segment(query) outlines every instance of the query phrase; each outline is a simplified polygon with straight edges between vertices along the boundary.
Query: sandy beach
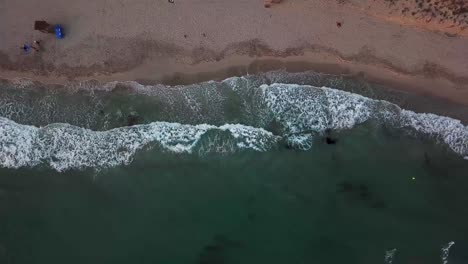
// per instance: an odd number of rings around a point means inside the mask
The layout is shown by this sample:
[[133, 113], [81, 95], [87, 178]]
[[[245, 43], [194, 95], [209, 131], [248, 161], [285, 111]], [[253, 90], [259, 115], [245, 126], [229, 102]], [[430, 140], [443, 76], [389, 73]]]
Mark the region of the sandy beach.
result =
[[[146, 83], [182, 84], [278, 69], [293, 71], [312, 70], [327, 73], [355, 75], [370, 81], [399, 89], [409, 90], [468, 105], [468, 51], [467, 10], [464, 3], [454, 4], [415, 1], [327, 0], [285, 0], [266, 9], [261, 0], [215, 1], [189, 0], [176, 0], [172, 3], [166, 0], [111, 1], [101, 0], [71, 2], [54, 0], [26, 1], [1, 0], [0, 8], [0, 79], [27, 78], [49, 83], [56, 83], [94, 79], [102, 81], [135, 80]], [[52, 35], [33, 30], [34, 20], [45, 20], [52, 24], [62, 24], [65, 30], [66, 38], [58, 40]], [[18, 47], [41, 39], [41, 51], [24, 54]]]

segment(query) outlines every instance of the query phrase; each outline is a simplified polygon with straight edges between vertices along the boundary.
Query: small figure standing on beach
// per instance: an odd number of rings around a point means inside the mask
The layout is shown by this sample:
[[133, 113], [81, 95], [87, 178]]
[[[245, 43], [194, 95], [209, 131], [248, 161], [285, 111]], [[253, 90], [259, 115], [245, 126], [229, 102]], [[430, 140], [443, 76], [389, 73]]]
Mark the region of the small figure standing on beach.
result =
[[19, 48], [22, 49], [26, 54], [30, 53], [31, 50], [33, 50], [37, 52], [39, 51], [39, 46], [40, 45], [36, 43], [36, 41], [34, 42], [38, 47], [35, 47], [31, 45], [26, 43], [22, 46]]
[[25, 44], [21, 47], [19, 48], [22, 49], [25, 53], [29, 53], [31, 49], [31, 47], [27, 44]]
[[40, 49], [41, 47], [40, 43], [42, 42], [39, 40], [34, 40], [33, 45], [34, 45], [36, 46], [32, 48], [36, 48], [35, 49], [37, 53]]
[[30, 53], [31, 49], [35, 50], [36, 52], [39, 51], [37, 48], [32, 46], [28, 44], [25, 44], [21, 47], [19, 48], [22, 49], [26, 54]]

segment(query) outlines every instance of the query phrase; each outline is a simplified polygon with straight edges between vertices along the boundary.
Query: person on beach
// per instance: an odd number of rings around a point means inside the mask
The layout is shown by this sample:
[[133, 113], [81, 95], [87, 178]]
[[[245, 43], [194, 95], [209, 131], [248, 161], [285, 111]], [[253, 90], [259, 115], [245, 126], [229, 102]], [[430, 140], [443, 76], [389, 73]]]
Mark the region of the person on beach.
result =
[[33, 46], [29, 44], [25, 44], [21, 47], [19, 48], [22, 49], [26, 54], [30, 53], [31, 50], [33, 50], [37, 52], [40, 50], [38, 48]]
[[40, 45], [41, 41], [39, 40], [34, 40], [33, 45], [36, 46], [32, 48], [34, 48], [36, 52], [38, 52], [41, 46]]
[[25, 52], [23, 53], [29, 53], [31, 50], [31, 46], [30, 48], [28, 44], [25, 44], [21, 47], [19, 48], [21, 49]]
[[28, 44], [25, 44], [21, 47], [19, 48], [22, 49], [25, 53], [29, 53], [30, 52], [32, 47]]

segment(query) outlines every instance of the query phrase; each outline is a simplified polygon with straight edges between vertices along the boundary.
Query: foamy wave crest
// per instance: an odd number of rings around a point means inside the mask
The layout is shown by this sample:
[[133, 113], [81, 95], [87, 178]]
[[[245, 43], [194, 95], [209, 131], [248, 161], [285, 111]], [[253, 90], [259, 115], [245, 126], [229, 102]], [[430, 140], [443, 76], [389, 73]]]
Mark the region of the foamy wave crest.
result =
[[255, 128], [238, 124], [225, 124], [227, 125], [220, 126], [219, 129], [225, 131], [229, 131], [236, 140], [236, 144], [239, 148], [244, 149], [251, 149], [257, 151], [266, 151], [271, 148], [272, 144], [270, 143], [275, 142], [275, 143], [281, 138], [274, 135], [270, 132], [263, 129]]
[[408, 128], [447, 144], [453, 151], [468, 158], [468, 127], [464, 126], [459, 120], [432, 114], [418, 113], [402, 109], [396, 105], [385, 101], [371, 99], [349, 92], [323, 87], [316, 87], [305, 85], [283, 84], [261, 85], [264, 100], [274, 119], [282, 125], [285, 134], [298, 134], [310, 132], [322, 133], [328, 130], [349, 129], [369, 120], [394, 126], [400, 128]]
[[103, 132], [89, 130], [66, 124], [52, 124], [41, 128], [18, 124], [6, 118], [0, 118], [0, 166], [8, 168], [32, 167], [42, 164], [46, 164], [58, 171], [64, 171], [70, 169], [99, 168], [111, 167], [130, 163], [133, 157], [138, 150], [153, 143], [157, 144], [167, 151], [190, 153], [205, 134], [209, 131], [216, 131], [227, 132], [235, 139], [235, 146], [239, 149], [249, 149], [257, 151], [266, 151], [280, 139], [271, 133], [262, 129], [239, 125], [224, 125], [220, 127], [205, 124], [197, 125], [185, 125], [176, 123], [158, 122], [142, 125], [118, 128]]
[[446, 144], [455, 152], [460, 154], [466, 158], [468, 158], [468, 127], [465, 126], [458, 120], [447, 117], [439, 116], [432, 114], [418, 114], [411, 111], [403, 110], [401, 118], [401, 126], [409, 126], [417, 131], [428, 135]]
[[447, 264], [448, 262], [448, 258], [450, 250], [450, 248], [456, 243], [452, 241], [446, 244], [446, 245], [442, 247], [441, 252], [441, 260], [443, 264]]
[[[406, 110], [386, 101], [376, 100], [341, 90], [305, 85], [275, 83], [266, 85], [275, 78], [268, 78], [247, 76], [230, 78], [220, 82], [213, 81], [186, 86], [142, 85], [135, 82], [111, 82], [103, 85], [92, 81], [68, 84], [69, 89], [78, 91], [87, 90], [96, 91], [96, 95], [81, 94], [53, 96], [59, 89], [45, 89], [46, 96], [40, 95], [33, 105], [25, 99], [37, 97], [7, 91], [3, 93], [0, 102], [0, 113], [10, 119], [0, 119], [0, 166], [12, 168], [47, 164], [61, 171], [71, 168], [106, 167], [129, 163], [137, 150], [153, 143], [168, 151], [176, 152], [217, 153], [231, 153], [241, 149], [250, 149], [256, 151], [266, 151], [282, 139], [288, 146], [296, 149], [307, 150], [311, 148], [314, 136], [323, 135], [330, 130], [349, 129], [365, 122], [370, 121], [410, 131], [414, 135], [427, 135], [449, 146], [452, 150], [468, 159], [468, 128], [458, 120], [432, 114], [420, 114]], [[109, 99], [106, 93], [120, 87], [134, 96], [142, 96], [141, 100], [128, 100], [125, 104]], [[131, 123], [133, 117], [140, 117], [141, 122], [164, 121], [129, 127], [120, 127]], [[19, 81], [15, 85], [19, 87], [35, 86], [31, 82]], [[135, 112], [133, 105], [135, 101], [141, 104], [139, 112]], [[11, 120], [36, 126], [19, 125]], [[73, 101], [69, 96], [77, 96], [80, 100]], [[233, 125], [228, 123], [240, 123], [245, 125]], [[274, 131], [276, 136], [266, 130]], [[75, 126], [61, 123], [71, 123]]]
[[289, 146], [295, 149], [303, 150], [305, 151], [311, 149], [313, 145], [313, 139], [314, 139], [313, 135], [309, 133], [310, 134], [295, 134], [288, 137], [287, 136], [286, 142]]
[[385, 264], [392, 264], [393, 262], [394, 256], [397, 250], [395, 247], [394, 249], [388, 250], [386, 251], [384, 261]]
[[274, 114], [275, 118], [284, 125], [286, 132], [291, 133], [301, 133], [307, 131], [322, 132], [328, 129], [349, 129], [372, 118], [379, 117], [383, 117], [387, 119], [391, 119], [398, 115], [401, 109], [396, 106], [384, 101], [375, 100], [344, 91], [323, 87], [322, 88], [305, 85], [279, 84], [261, 85], [266, 104]]

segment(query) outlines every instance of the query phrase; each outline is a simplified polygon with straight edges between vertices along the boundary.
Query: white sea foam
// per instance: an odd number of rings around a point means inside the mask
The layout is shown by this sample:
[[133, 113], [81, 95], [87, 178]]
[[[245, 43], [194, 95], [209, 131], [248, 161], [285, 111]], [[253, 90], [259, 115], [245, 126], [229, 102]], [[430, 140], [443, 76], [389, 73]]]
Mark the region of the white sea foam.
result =
[[442, 247], [441, 252], [441, 260], [443, 264], [447, 264], [448, 263], [448, 259], [450, 248], [456, 243], [452, 241], [446, 244], [446, 245]]
[[313, 145], [313, 140], [314, 138], [312, 134], [308, 133], [309, 134], [294, 134], [287, 137], [286, 140], [287, 144], [291, 147], [295, 149], [303, 150], [305, 151], [311, 149]]
[[323, 87], [321, 89], [326, 93], [327, 109], [329, 116], [329, 128], [338, 129], [348, 129], [369, 119], [375, 112], [375, 101], [359, 95]]
[[261, 86], [266, 104], [274, 115], [275, 119], [283, 125], [287, 133], [299, 133], [310, 130], [315, 131], [321, 131], [327, 127], [329, 122], [329, 117], [327, 111], [326, 100], [325, 93], [320, 89], [312, 89], [306, 86], [286, 84], [274, 84], [270, 85], [263, 85]]
[[463, 156], [468, 155], [468, 127], [465, 126], [458, 120], [447, 117], [424, 113], [418, 114], [411, 111], [403, 110], [401, 116], [401, 126], [409, 126], [417, 131], [428, 135], [446, 144], [455, 152]]
[[97, 168], [105, 168], [130, 163], [136, 152], [151, 143], [158, 144], [165, 150], [173, 152], [183, 152], [190, 153], [204, 134], [209, 130], [228, 131], [236, 140], [236, 144], [238, 148], [260, 151], [268, 150], [278, 138], [266, 130], [240, 125], [226, 125], [219, 127], [204, 124], [196, 125], [185, 125], [176, 123], [158, 122], [142, 125], [118, 128], [102, 132], [85, 129], [65, 124], [52, 124], [41, 128], [18, 124], [6, 118], [0, 118], [0, 165], [7, 168], [32, 167], [42, 164], [47, 164], [58, 171], [64, 171], [70, 169], [81, 169], [90, 167]]
[[234, 138], [238, 140], [237, 142], [237, 146], [242, 149], [250, 149], [258, 151], [266, 151], [272, 147], [272, 143], [276, 143], [280, 138], [280, 137], [274, 135], [270, 132], [260, 128], [254, 128], [238, 124], [227, 124], [219, 127], [220, 130], [229, 131]]
[[397, 250], [395, 247], [394, 249], [388, 250], [386, 251], [385, 256], [384, 263], [387, 264], [391, 264], [393, 263], [393, 259], [395, 254]]
[[28, 88], [34, 86], [34, 81], [30, 79], [24, 78], [13, 78], [15, 79], [11, 79], [10, 81], [13, 86], [14, 87], [20, 89]]
[[301, 133], [307, 131], [322, 132], [328, 129], [348, 129], [369, 119], [377, 112], [377, 104], [382, 103], [359, 95], [343, 91], [331, 89], [326, 87], [319, 88], [305, 85], [283, 84], [261, 85], [267, 106], [271, 109], [277, 120], [281, 122], [288, 133]]
[[[130, 163], [136, 152], [146, 146], [156, 144], [168, 151], [190, 153], [208, 130], [230, 133], [231, 139], [225, 144], [219, 140], [225, 137], [215, 136], [197, 150], [197, 154], [205, 148], [211, 151], [230, 152], [239, 149], [250, 149], [256, 151], [268, 151], [283, 137], [288, 145], [298, 149], [307, 150], [312, 147], [314, 133], [323, 133], [327, 130], [349, 129], [368, 120], [374, 120], [387, 123], [400, 128], [411, 129], [430, 136], [449, 146], [452, 150], [468, 159], [468, 128], [457, 120], [432, 114], [419, 114], [402, 109], [388, 102], [370, 99], [356, 94], [324, 87], [315, 87], [306, 85], [282, 84], [263, 85], [253, 93], [243, 90], [247, 85], [248, 79], [243, 77], [233, 77], [222, 82], [243, 98], [247, 114], [253, 116], [254, 124], [265, 125], [273, 119], [282, 126], [281, 136], [276, 136], [262, 128], [258, 128], [237, 124], [229, 124], [218, 126], [204, 124], [196, 125], [187, 125], [176, 123], [158, 122], [130, 127], [123, 127], [101, 132], [97, 132], [66, 124], [53, 124], [40, 128], [18, 124], [6, 118], [0, 118], [0, 166], [9, 168], [30, 167], [42, 164], [47, 164], [59, 171], [92, 167], [98, 168], [115, 166]], [[124, 82], [135, 91], [153, 96], [164, 95], [165, 100], [181, 100], [183, 106], [194, 113], [193, 116], [202, 116], [207, 111], [215, 112], [220, 109], [224, 99], [214, 82], [208, 82], [201, 85], [194, 85], [191, 90], [186, 87], [149, 86], [141, 85], [135, 82]], [[113, 82], [103, 86], [102, 90], [111, 90], [121, 83]], [[220, 107], [203, 108], [203, 104], [215, 105], [219, 103]], [[255, 96], [254, 100], [247, 100], [246, 96]], [[194, 93], [198, 89], [200, 93]]]
[[468, 156], [468, 127], [464, 125], [458, 120], [433, 114], [417, 113], [399, 108], [398, 106], [385, 101], [375, 100], [348, 92], [324, 87], [316, 87], [304, 85], [284, 84], [261, 85], [265, 102], [275, 117], [283, 126], [286, 134], [292, 134], [310, 132], [322, 133], [328, 129], [349, 129], [368, 120], [372, 120], [389, 123], [397, 127], [408, 128], [429, 136], [446, 144], [454, 151], [463, 156]]

